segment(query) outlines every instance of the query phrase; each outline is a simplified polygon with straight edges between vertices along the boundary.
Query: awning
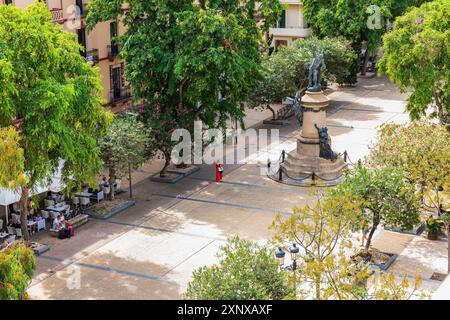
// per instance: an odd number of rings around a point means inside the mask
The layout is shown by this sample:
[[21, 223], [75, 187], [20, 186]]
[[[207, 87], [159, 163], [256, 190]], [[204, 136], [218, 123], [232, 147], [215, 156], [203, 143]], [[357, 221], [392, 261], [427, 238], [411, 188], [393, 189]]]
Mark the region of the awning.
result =
[[[58, 170], [52, 178], [50, 183], [43, 182], [37, 186], [34, 190], [30, 190], [30, 197], [41, 193], [50, 191], [54, 192], [58, 192], [64, 190], [65, 186], [61, 179], [61, 172], [64, 161], [61, 161]], [[19, 201], [21, 195], [20, 190], [11, 190], [0, 188], [0, 205], [5, 206], [15, 203]]]

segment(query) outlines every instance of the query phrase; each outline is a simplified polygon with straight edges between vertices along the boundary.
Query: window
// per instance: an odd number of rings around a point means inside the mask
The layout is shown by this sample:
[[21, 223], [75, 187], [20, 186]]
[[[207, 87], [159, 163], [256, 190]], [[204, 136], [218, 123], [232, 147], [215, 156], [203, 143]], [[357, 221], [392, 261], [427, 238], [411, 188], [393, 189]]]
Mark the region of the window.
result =
[[83, 48], [82, 52], [81, 50], [81, 55], [85, 57], [86, 57], [86, 51], [87, 47], [86, 40], [86, 32], [85, 28], [81, 28], [83, 29], [77, 29], [77, 32], [78, 42]]
[[83, 0], [76, 0], [76, 5], [80, 11], [79, 10], [80, 15], [83, 15], [84, 14], [83, 9]]
[[286, 10], [283, 10], [282, 13], [280, 20], [277, 22], [277, 26], [275, 27], [280, 28], [286, 28]]
[[115, 37], [119, 36], [118, 35], [118, 27], [117, 22], [111, 22], [110, 25], [110, 32], [111, 50], [111, 56], [114, 57], [118, 55], [118, 53], [119, 49], [117, 44], [115, 42]]
[[129, 98], [131, 97], [131, 92], [129, 87], [125, 80], [124, 73], [124, 62], [117, 65], [110, 65], [110, 99], [111, 103], [115, 103]]
[[13, 4], [13, 0], [4, 0], [5, 5], [10, 5], [11, 4], [12, 5]]

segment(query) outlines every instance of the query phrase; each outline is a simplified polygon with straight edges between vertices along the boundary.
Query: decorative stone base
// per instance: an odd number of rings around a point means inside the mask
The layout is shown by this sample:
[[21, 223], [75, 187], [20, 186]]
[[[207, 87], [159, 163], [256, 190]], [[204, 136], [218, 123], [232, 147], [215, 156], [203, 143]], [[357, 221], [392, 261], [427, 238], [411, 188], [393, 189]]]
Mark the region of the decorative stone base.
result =
[[[343, 170], [345, 169], [347, 165], [341, 157], [335, 160], [329, 160], [318, 157], [310, 156], [303, 156], [298, 153], [296, 149], [287, 155], [285, 162], [281, 164], [281, 169], [283, 172], [283, 176], [286, 176], [286, 180], [290, 182], [290, 184], [295, 184], [304, 185], [305, 183], [304, 179], [309, 179], [306, 184], [311, 184], [312, 177], [314, 172], [314, 181], [312, 184], [326, 186], [333, 186], [338, 184], [344, 180]], [[315, 147], [316, 145], [310, 145]]]
[[156, 182], [173, 184], [194, 173], [200, 170], [201, 169], [197, 166], [191, 165], [193, 166], [188, 166], [185, 168], [176, 168], [176, 166], [170, 166], [166, 171], [166, 176], [161, 178], [159, 173], [154, 174], [150, 178], [150, 180]]
[[[325, 155], [330, 158], [333, 157], [331, 149], [331, 137], [327, 138], [326, 123], [326, 114], [325, 109], [329, 106], [330, 100], [322, 91], [318, 92], [310, 92], [308, 90], [302, 98], [303, 118], [303, 126], [297, 138], [297, 147], [287, 155], [280, 167], [280, 171], [275, 175], [269, 176], [273, 179], [281, 183], [300, 186], [309, 186], [314, 185], [327, 187], [336, 185], [342, 182], [345, 178], [342, 171], [348, 166], [342, 157], [338, 155], [337, 159], [331, 160], [319, 157]], [[319, 127], [321, 131], [321, 137], [319, 134]], [[322, 152], [321, 149], [321, 138], [322, 140]]]

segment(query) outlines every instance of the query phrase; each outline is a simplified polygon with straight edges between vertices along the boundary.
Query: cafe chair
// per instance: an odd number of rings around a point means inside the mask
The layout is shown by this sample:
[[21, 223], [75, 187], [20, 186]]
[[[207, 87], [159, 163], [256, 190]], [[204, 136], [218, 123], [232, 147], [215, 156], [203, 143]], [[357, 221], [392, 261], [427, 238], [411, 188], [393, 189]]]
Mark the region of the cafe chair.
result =
[[15, 233], [17, 236], [18, 237], [23, 237], [22, 231], [21, 228], [15, 228]]
[[10, 235], [15, 235], [15, 228], [11, 227], [12, 226], [7, 226], [7, 233]]
[[53, 206], [55, 203], [55, 201], [46, 199], [44, 199], [44, 203], [46, 208]]
[[12, 235], [8, 237], [5, 241], [7, 244], [13, 243], [15, 241], [16, 235]]
[[50, 217], [50, 213], [48, 211], [42, 210], [41, 211], [42, 217], [45, 219], [49, 219]]

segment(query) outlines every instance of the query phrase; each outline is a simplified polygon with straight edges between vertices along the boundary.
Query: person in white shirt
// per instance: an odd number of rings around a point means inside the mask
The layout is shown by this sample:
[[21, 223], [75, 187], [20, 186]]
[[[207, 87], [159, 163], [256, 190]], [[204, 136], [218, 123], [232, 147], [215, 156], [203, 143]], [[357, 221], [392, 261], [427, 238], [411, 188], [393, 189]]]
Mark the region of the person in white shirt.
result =
[[57, 216], [53, 221], [53, 229], [59, 230], [59, 229], [63, 228], [63, 226], [61, 222], [60, 217]]

